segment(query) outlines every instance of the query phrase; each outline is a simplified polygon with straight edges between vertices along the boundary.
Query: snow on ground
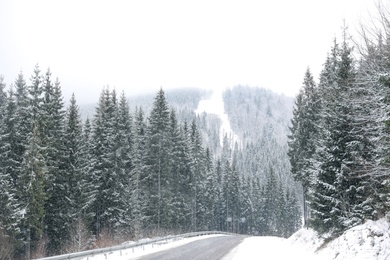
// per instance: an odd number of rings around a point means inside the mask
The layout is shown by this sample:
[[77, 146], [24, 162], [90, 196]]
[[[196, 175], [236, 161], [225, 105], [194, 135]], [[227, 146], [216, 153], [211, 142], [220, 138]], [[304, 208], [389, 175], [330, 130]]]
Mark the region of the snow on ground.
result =
[[316, 259], [313, 253], [311, 253], [298, 246], [294, 246], [289, 240], [283, 238], [273, 237], [248, 237], [237, 247], [230, 252], [223, 260], [239, 260], [270, 259], [274, 260], [281, 259], [291, 259], [310, 260], [314, 260]]
[[339, 237], [333, 240], [328, 243], [324, 244], [324, 238], [319, 237], [313, 229], [302, 229], [297, 232], [288, 239], [273, 237], [251, 237], [247, 238], [237, 247], [231, 251], [229, 255], [224, 258], [224, 260], [271, 259], [332, 260], [390, 260], [390, 224], [385, 218], [377, 221], [367, 221], [365, 224], [357, 226], [346, 231]]
[[189, 238], [185, 238], [178, 240], [168, 240], [164, 242], [160, 242], [141, 246], [124, 250], [117, 251], [105, 254], [96, 255], [92, 257], [86, 257], [81, 259], [84, 260], [125, 260], [129, 260], [157, 252], [184, 245], [193, 241], [212, 237], [217, 236], [222, 236], [220, 235], [208, 235], [204, 236], [201, 236]]
[[311, 253], [315, 253], [317, 257], [316, 259], [353, 260], [365, 260], [369, 259], [386, 260], [390, 260], [390, 223], [385, 219], [381, 219], [377, 221], [368, 221], [364, 224], [357, 226], [346, 231], [339, 237], [324, 245], [324, 238], [319, 238], [315, 232], [309, 229], [303, 229], [299, 231], [287, 240], [294, 246], [299, 247]]

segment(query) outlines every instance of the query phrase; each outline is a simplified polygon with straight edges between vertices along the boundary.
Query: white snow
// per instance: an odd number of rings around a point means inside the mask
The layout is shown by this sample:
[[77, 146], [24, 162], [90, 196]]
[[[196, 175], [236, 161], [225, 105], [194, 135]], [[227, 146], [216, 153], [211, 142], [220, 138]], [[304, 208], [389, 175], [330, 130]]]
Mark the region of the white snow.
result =
[[350, 229], [346, 231], [339, 237], [333, 240], [328, 243], [324, 244], [324, 238], [320, 238], [315, 232], [309, 229], [302, 229], [288, 239], [292, 245], [303, 248], [308, 252], [315, 253], [317, 257], [316, 259], [353, 260], [373, 259], [382, 260], [390, 260], [390, 223], [384, 218], [377, 221], [370, 221], [370, 220], [363, 224]]
[[377, 221], [368, 221], [364, 224], [357, 226], [346, 231], [339, 237], [333, 240], [328, 243], [324, 243], [324, 238], [320, 237], [312, 229], [302, 229], [297, 232], [288, 239], [273, 237], [251, 237], [247, 238], [237, 247], [230, 252], [223, 260], [272, 259], [329, 260], [368, 260], [372, 259], [379, 260], [390, 260], [390, 224], [385, 218]]
[[220, 136], [220, 141], [221, 147], [223, 144], [223, 140], [225, 133], [230, 140], [232, 147], [235, 142], [239, 142], [239, 137], [234, 132], [231, 128], [230, 122], [228, 116], [225, 112], [224, 108], [223, 95], [222, 97], [223, 91], [222, 89], [214, 89], [213, 93], [209, 99], [205, 99], [200, 101], [196, 110], [195, 111], [196, 114], [200, 114], [204, 112], [208, 114], [214, 114], [218, 116], [221, 120], [222, 124], [221, 125], [219, 136]]
[[316, 259], [313, 253], [311, 253], [298, 246], [294, 246], [289, 240], [283, 238], [273, 237], [248, 237], [237, 247], [230, 252], [223, 260], [237, 260], [272, 259], [289, 259], [312, 260]]

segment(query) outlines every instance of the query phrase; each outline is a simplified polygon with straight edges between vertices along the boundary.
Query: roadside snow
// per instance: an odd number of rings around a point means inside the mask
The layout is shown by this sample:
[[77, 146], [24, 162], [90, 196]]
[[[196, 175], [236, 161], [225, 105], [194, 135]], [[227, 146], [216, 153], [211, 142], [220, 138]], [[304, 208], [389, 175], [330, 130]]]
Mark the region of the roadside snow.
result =
[[315, 232], [309, 229], [302, 229], [287, 240], [293, 245], [302, 248], [308, 252], [313, 253], [319, 257], [316, 259], [353, 260], [365, 260], [369, 259], [386, 260], [390, 260], [390, 223], [384, 219], [381, 219], [377, 221], [368, 221], [363, 224], [350, 229], [346, 231], [339, 237], [324, 245], [324, 239], [319, 237]]
[[298, 246], [294, 246], [289, 240], [283, 238], [273, 237], [250, 237], [245, 239], [241, 244], [230, 252], [223, 260], [239, 260], [270, 259], [289, 259], [312, 260], [316, 259], [313, 253], [311, 253]]
[[390, 260], [390, 224], [385, 218], [377, 221], [367, 221], [365, 224], [357, 226], [348, 230], [342, 235], [326, 244], [324, 244], [324, 238], [319, 237], [316, 232], [311, 229], [302, 229], [297, 232], [288, 239], [273, 237], [251, 237], [247, 238], [237, 247], [230, 252], [223, 260], [272, 259], [329, 260]]

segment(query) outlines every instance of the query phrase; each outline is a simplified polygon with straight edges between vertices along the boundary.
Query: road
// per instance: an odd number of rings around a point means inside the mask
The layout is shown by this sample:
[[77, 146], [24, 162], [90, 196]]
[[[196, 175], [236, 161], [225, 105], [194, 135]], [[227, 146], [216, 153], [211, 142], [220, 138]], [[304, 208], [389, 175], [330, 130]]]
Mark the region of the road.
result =
[[220, 236], [197, 240], [181, 246], [166, 250], [133, 259], [146, 260], [181, 260], [185, 259], [198, 260], [205, 260], [203, 259], [215, 260], [222, 259], [226, 255], [234, 248], [240, 244], [245, 237], [246, 236], [241, 236], [237, 235], [233, 236]]

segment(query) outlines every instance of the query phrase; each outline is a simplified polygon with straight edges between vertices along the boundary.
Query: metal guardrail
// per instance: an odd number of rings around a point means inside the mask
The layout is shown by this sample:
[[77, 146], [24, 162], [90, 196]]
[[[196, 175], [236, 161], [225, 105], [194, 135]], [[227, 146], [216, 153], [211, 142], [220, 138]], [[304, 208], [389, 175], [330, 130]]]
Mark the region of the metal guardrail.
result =
[[142, 241], [129, 244], [124, 244], [116, 246], [96, 249], [78, 252], [43, 258], [39, 258], [42, 260], [59, 260], [78, 259], [84, 257], [92, 257], [96, 255], [102, 254], [109, 253], [116, 251], [124, 250], [137, 247], [156, 243], [168, 240], [172, 240], [200, 236], [217, 234], [228, 235], [236, 235], [236, 234], [224, 232], [216, 231], [205, 231], [203, 232], [195, 232], [189, 233], [173, 236], [169, 236], [161, 238], [154, 239], [146, 241]]

